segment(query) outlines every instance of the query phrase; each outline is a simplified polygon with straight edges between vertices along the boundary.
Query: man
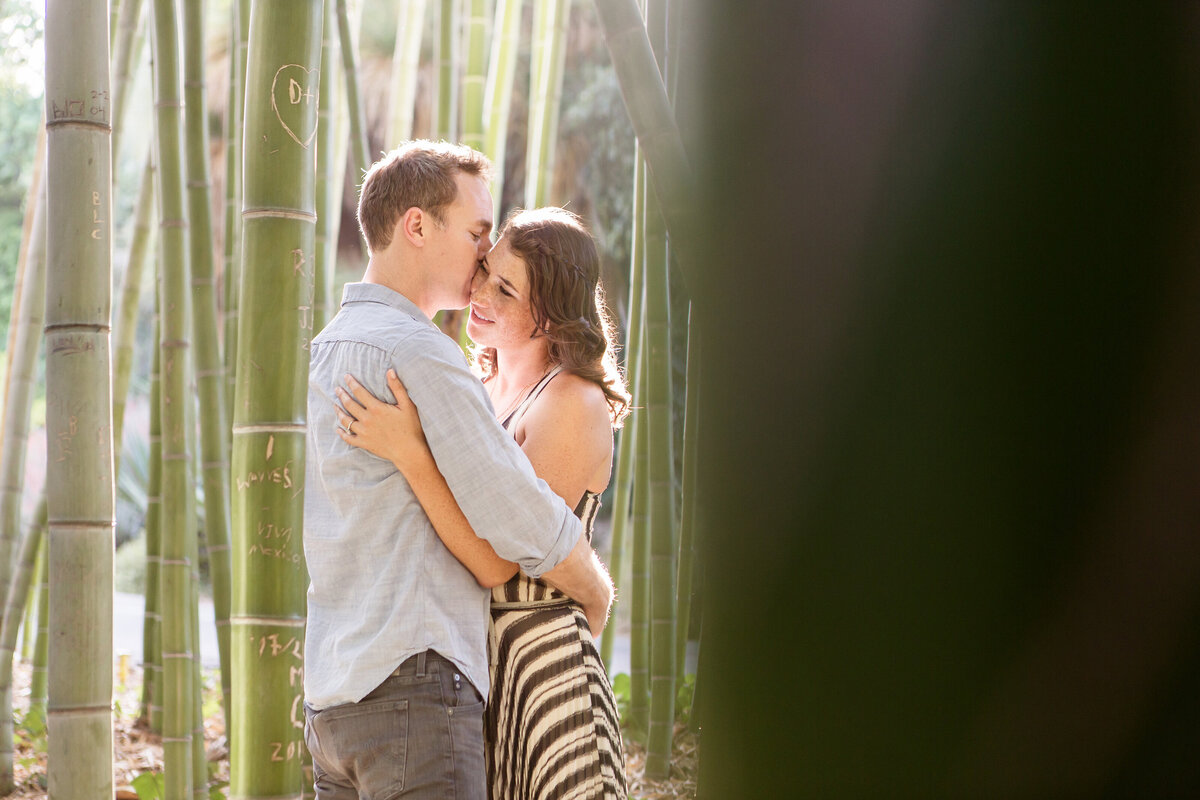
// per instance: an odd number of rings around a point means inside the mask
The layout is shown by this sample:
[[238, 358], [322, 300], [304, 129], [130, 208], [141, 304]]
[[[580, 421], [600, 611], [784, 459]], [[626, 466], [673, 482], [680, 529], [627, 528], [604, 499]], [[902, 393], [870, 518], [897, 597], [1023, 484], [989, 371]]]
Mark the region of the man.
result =
[[607, 609], [613, 591], [570, 509], [538, 478], [512, 438], [498, 425], [481, 383], [470, 372], [460, 349], [429, 321], [436, 310], [465, 307], [476, 265], [489, 249], [493, 214], [486, 158], [468, 147], [413, 141], [388, 154], [367, 171], [357, 211], [370, 256], [362, 283], [346, 285], [341, 313], [312, 341], [308, 403], [308, 445], [304, 545], [310, 576], [305, 662], [306, 740], [313, 757], [318, 800], [366, 797], [485, 798], [481, 715], [487, 689], [486, 628], [490, 595], [441, 543], [406, 481], [392, 464], [342, 442], [336, 428], [335, 391], [349, 374], [386, 399], [385, 371], [394, 368], [418, 408], [429, 448], [470, 525], [501, 557], [518, 563], [529, 575], [545, 577], [582, 602]]

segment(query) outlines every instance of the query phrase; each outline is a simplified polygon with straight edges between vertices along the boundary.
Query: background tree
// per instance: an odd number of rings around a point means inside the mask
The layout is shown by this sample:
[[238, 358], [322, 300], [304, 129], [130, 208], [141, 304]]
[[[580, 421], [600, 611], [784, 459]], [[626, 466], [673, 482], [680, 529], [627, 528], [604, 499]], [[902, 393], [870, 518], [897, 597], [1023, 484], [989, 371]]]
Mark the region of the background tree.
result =
[[235, 678], [231, 762], [231, 793], [240, 796], [282, 796], [301, 793], [303, 748], [302, 659], [307, 578], [301, 545], [308, 346], [312, 334], [315, 246], [315, 163], [323, 3], [288, 0], [253, 0], [247, 68], [242, 281], [233, 433], [234, 531], [233, 661]]
[[49, 664], [48, 741], [48, 790], [56, 798], [82, 798], [112, 795], [112, 623], [114, 494], [109, 355], [112, 225], [108, 34], [108, 8], [103, 4], [79, 5], [53, 0], [46, 7], [47, 231], [46, 336], [47, 433], [51, 658]]

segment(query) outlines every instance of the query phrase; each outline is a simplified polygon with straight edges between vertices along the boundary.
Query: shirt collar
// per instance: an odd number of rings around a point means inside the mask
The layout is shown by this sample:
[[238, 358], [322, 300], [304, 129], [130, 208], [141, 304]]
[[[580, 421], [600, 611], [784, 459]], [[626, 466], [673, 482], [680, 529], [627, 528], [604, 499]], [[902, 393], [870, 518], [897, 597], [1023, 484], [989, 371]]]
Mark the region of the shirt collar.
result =
[[345, 283], [343, 290], [342, 306], [352, 303], [377, 303], [388, 306], [407, 314], [418, 320], [436, 329], [436, 325], [410, 300], [401, 294], [381, 284], [361, 282]]

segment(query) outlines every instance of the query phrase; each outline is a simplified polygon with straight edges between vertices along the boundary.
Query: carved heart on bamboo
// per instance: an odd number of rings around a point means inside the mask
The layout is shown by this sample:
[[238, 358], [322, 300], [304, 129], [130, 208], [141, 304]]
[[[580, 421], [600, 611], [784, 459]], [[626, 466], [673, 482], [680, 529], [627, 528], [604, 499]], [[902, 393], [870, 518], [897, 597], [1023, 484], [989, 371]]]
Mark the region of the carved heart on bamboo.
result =
[[315, 136], [318, 122], [317, 105], [317, 94], [312, 83], [320, 78], [317, 68], [308, 69], [296, 64], [285, 64], [278, 69], [272, 82], [271, 95], [272, 109], [285, 132], [301, 147], [307, 149]]

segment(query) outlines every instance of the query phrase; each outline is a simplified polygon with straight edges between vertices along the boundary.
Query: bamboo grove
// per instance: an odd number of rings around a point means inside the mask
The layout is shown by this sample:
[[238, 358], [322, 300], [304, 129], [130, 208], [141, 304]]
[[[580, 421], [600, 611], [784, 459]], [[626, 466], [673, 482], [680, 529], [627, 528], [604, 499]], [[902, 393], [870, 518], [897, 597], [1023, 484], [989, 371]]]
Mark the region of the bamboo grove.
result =
[[[338, 242], [345, 195], [380, 150], [368, 129], [358, 48], [364, 8], [348, 0], [228, 0], [228, 14], [215, 32], [203, 0], [122, 0], [111, 5], [48, 0], [46, 11], [46, 140], [31, 191], [7, 350], [0, 514], [0, 597], [6, 597], [0, 655], [0, 793], [13, 789], [12, 666], [22, 625], [46, 685], [50, 790], [56, 798], [112, 796], [112, 638], [114, 495], [124, 442], [139, 434], [149, 442], [145, 511], [145, 609], [141, 716], [164, 743], [163, 796], [175, 800], [209, 793], [201, 703], [199, 605], [202, 569], [210, 582], [217, 628], [223, 715], [230, 748], [230, 797], [298, 797], [312, 791], [303, 745], [302, 659], [307, 579], [301, 546], [308, 341], [336, 311], [340, 283]], [[592, 13], [602, 31], [637, 144], [632, 180], [630, 264], [621, 266], [625, 368], [636, 407], [617, 440], [608, 561], [621, 597], [600, 647], [611, 665], [616, 639], [628, 632], [630, 685], [624, 735], [647, 746], [646, 775], [668, 776], [679, 695], [699, 627], [692, 602], [695, 444], [699, 337], [688, 319], [690, 171], [672, 109], [678, 0], [576, 0], [404, 0], [397, 4], [385, 149], [415, 135], [462, 140], [493, 158], [497, 216], [507, 181], [528, 206], [562, 203], [554, 181], [571, 16]], [[20, 510], [30, 407], [39, 390], [45, 392], [48, 465], [42, 512], [23, 528]], [[227, 92], [219, 129], [210, 123], [207, 42], [224, 38]], [[132, 385], [138, 329], [154, 331], [149, 387]], [[134, 391], [149, 393], [149, 426], [140, 433], [125, 416]], [[121, 159], [130, 159], [139, 176], [136, 197], [114, 198]], [[506, 171], [515, 143], [524, 147], [524, 170]], [[342, 269], [356, 279], [363, 253], [351, 250]], [[152, 321], [138, 316], [143, 289], [154, 297]], [[431, 59], [430, 86], [418, 91], [423, 51]], [[38, 347], [44, 344], [45, 390], [35, 385]], [[115, 265], [114, 231], [124, 228], [128, 241]], [[527, 86], [517, 60], [522, 42], [529, 52]], [[144, 63], [149, 64], [150, 88], [133, 80]], [[461, 337], [461, 323], [448, 314], [441, 325]], [[215, 129], [224, 163], [211, 163]]]

